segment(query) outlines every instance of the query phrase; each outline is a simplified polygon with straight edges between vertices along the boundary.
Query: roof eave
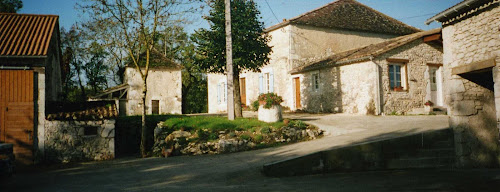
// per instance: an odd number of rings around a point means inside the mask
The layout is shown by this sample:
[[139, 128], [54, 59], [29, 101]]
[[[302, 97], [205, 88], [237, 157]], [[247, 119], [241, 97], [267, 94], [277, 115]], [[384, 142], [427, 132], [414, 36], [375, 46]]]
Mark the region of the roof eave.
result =
[[425, 21], [425, 24], [428, 25], [433, 22], [435, 21], [440, 22], [445, 18], [448, 18], [448, 15], [452, 15], [454, 13], [460, 13], [460, 12], [463, 8], [468, 7], [472, 4], [477, 2], [481, 0], [465, 0], [441, 12]]

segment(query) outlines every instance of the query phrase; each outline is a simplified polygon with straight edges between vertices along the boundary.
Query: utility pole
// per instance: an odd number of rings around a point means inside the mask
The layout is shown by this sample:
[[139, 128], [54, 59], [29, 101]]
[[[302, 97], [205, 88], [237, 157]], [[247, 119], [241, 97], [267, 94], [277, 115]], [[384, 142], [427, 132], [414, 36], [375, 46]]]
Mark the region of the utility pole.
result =
[[234, 105], [234, 97], [233, 93], [234, 89], [233, 84], [234, 84], [233, 79], [233, 70], [232, 51], [232, 47], [231, 26], [231, 11], [230, 0], [225, 0], [225, 20], [226, 42], [226, 58], [227, 80], [227, 106], [228, 120], [234, 120], [235, 118]]

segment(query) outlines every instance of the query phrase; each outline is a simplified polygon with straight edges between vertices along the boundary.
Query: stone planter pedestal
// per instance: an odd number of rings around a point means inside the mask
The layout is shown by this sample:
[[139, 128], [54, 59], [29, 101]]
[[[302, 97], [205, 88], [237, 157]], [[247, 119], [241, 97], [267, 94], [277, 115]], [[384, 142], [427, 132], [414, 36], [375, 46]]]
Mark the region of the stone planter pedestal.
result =
[[267, 109], [262, 106], [264, 105], [260, 105], [258, 111], [258, 120], [270, 123], [280, 121], [282, 120], [282, 109], [280, 105], [273, 105], [271, 108]]
[[424, 105], [424, 109], [426, 113], [429, 113], [433, 111], [433, 107], [428, 105]]

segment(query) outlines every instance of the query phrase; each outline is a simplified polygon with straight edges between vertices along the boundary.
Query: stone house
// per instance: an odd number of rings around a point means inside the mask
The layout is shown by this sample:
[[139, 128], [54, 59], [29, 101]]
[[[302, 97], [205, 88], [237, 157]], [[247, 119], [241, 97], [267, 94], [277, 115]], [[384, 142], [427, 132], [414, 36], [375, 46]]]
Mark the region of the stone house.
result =
[[47, 102], [57, 101], [61, 90], [61, 57], [58, 16], [52, 15], [40, 15], [22, 14], [0, 13], [0, 129], [0, 142], [13, 143], [17, 162], [28, 164], [33, 163], [34, 154], [43, 154], [46, 136], [45, 131], [45, 110]]
[[458, 167], [498, 167], [500, 163], [499, 131], [500, 125], [500, 69], [498, 65], [500, 61], [500, 0], [465, 0], [425, 21], [428, 24], [435, 21], [442, 23], [443, 47], [444, 47], [443, 58], [444, 69], [443, 73], [445, 88], [445, 103], [449, 106], [450, 124], [454, 131], [454, 137]]
[[[301, 99], [295, 88], [304, 80], [300, 75], [291, 74], [288, 72], [313, 60], [371, 44], [378, 43], [398, 36], [411, 34], [420, 31], [360, 3], [354, 0], [338, 0], [324, 6], [278, 24], [268, 28], [264, 31], [272, 38], [269, 44], [272, 48], [272, 52], [270, 56], [270, 63], [261, 68], [261, 73], [249, 72], [240, 73], [240, 89], [243, 104], [248, 105], [255, 100], [260, 93], [274, 92], [283, 97], [283, 106], [292, 110], [303, 109]], [[208, 74], [208, 113], [226, 112], [226, 76], [221, 74]]]
[[296, 89], [300, 92], [300, 101], [303, 110], [313, 112], [341, 112], [355, 114], [406, 114], [410, 113], [419, 114], [430, 113], [424, 110], [424, 103], [430, 101], [437, 106], [443, 106], [442, 67], [442, 46], [440, 41], [441, 29], [429, 30], [395, 38], [389, 40], [339, 53], [330, 56], [293, 69], [289, 73], [299, 76], [301, 80]]
[[[147, 114], [182, 114], [182, 79], [181, 72], [182, 66], [167, 58], [162, 54], [155, 50], [153, 50], [151, 54], [149, 70], [147, 80], [147, 91], [146, 100]], [[124, 84], [110, 88], [97, 95], [91, 97], [91, 100], [114, 100], [117, 104], [120, 115], [140, 115], [142, 110], [142, 99], [141, 97], [143, 85], [142, 78], [139, 72], [133, 64], [131, 62], [125, 69], [123, 80]], [[141, 66], [144, 66], [145, 60], [141, 60]], [[145, 58], [145, 54], [141, 54], [140, 58]]]

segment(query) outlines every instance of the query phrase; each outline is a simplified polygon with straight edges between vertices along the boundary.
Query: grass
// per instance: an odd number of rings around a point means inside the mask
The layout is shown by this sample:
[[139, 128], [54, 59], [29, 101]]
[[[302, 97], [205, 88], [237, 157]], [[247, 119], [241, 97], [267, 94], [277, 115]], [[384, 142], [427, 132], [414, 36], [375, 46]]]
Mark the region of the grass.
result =
[[226, 117], [212, 117], [196, 116], [194, 117], [187, 117], [173, 118], [167, 119], [164, 123], [164, 127], [167, 127], [172, 130], [178, 130], [193, 131], [201, 129], [211, 132], [226, 131], [226, 130], [235, 131], [254, 131], [261, 128], [266, 127], [271, 127], [278, 128], [284, 126], [283, 122], [269, 123], [262, 122], [255, 119], [242, 118], [238, 118], [233, 121], [229, 121]]

